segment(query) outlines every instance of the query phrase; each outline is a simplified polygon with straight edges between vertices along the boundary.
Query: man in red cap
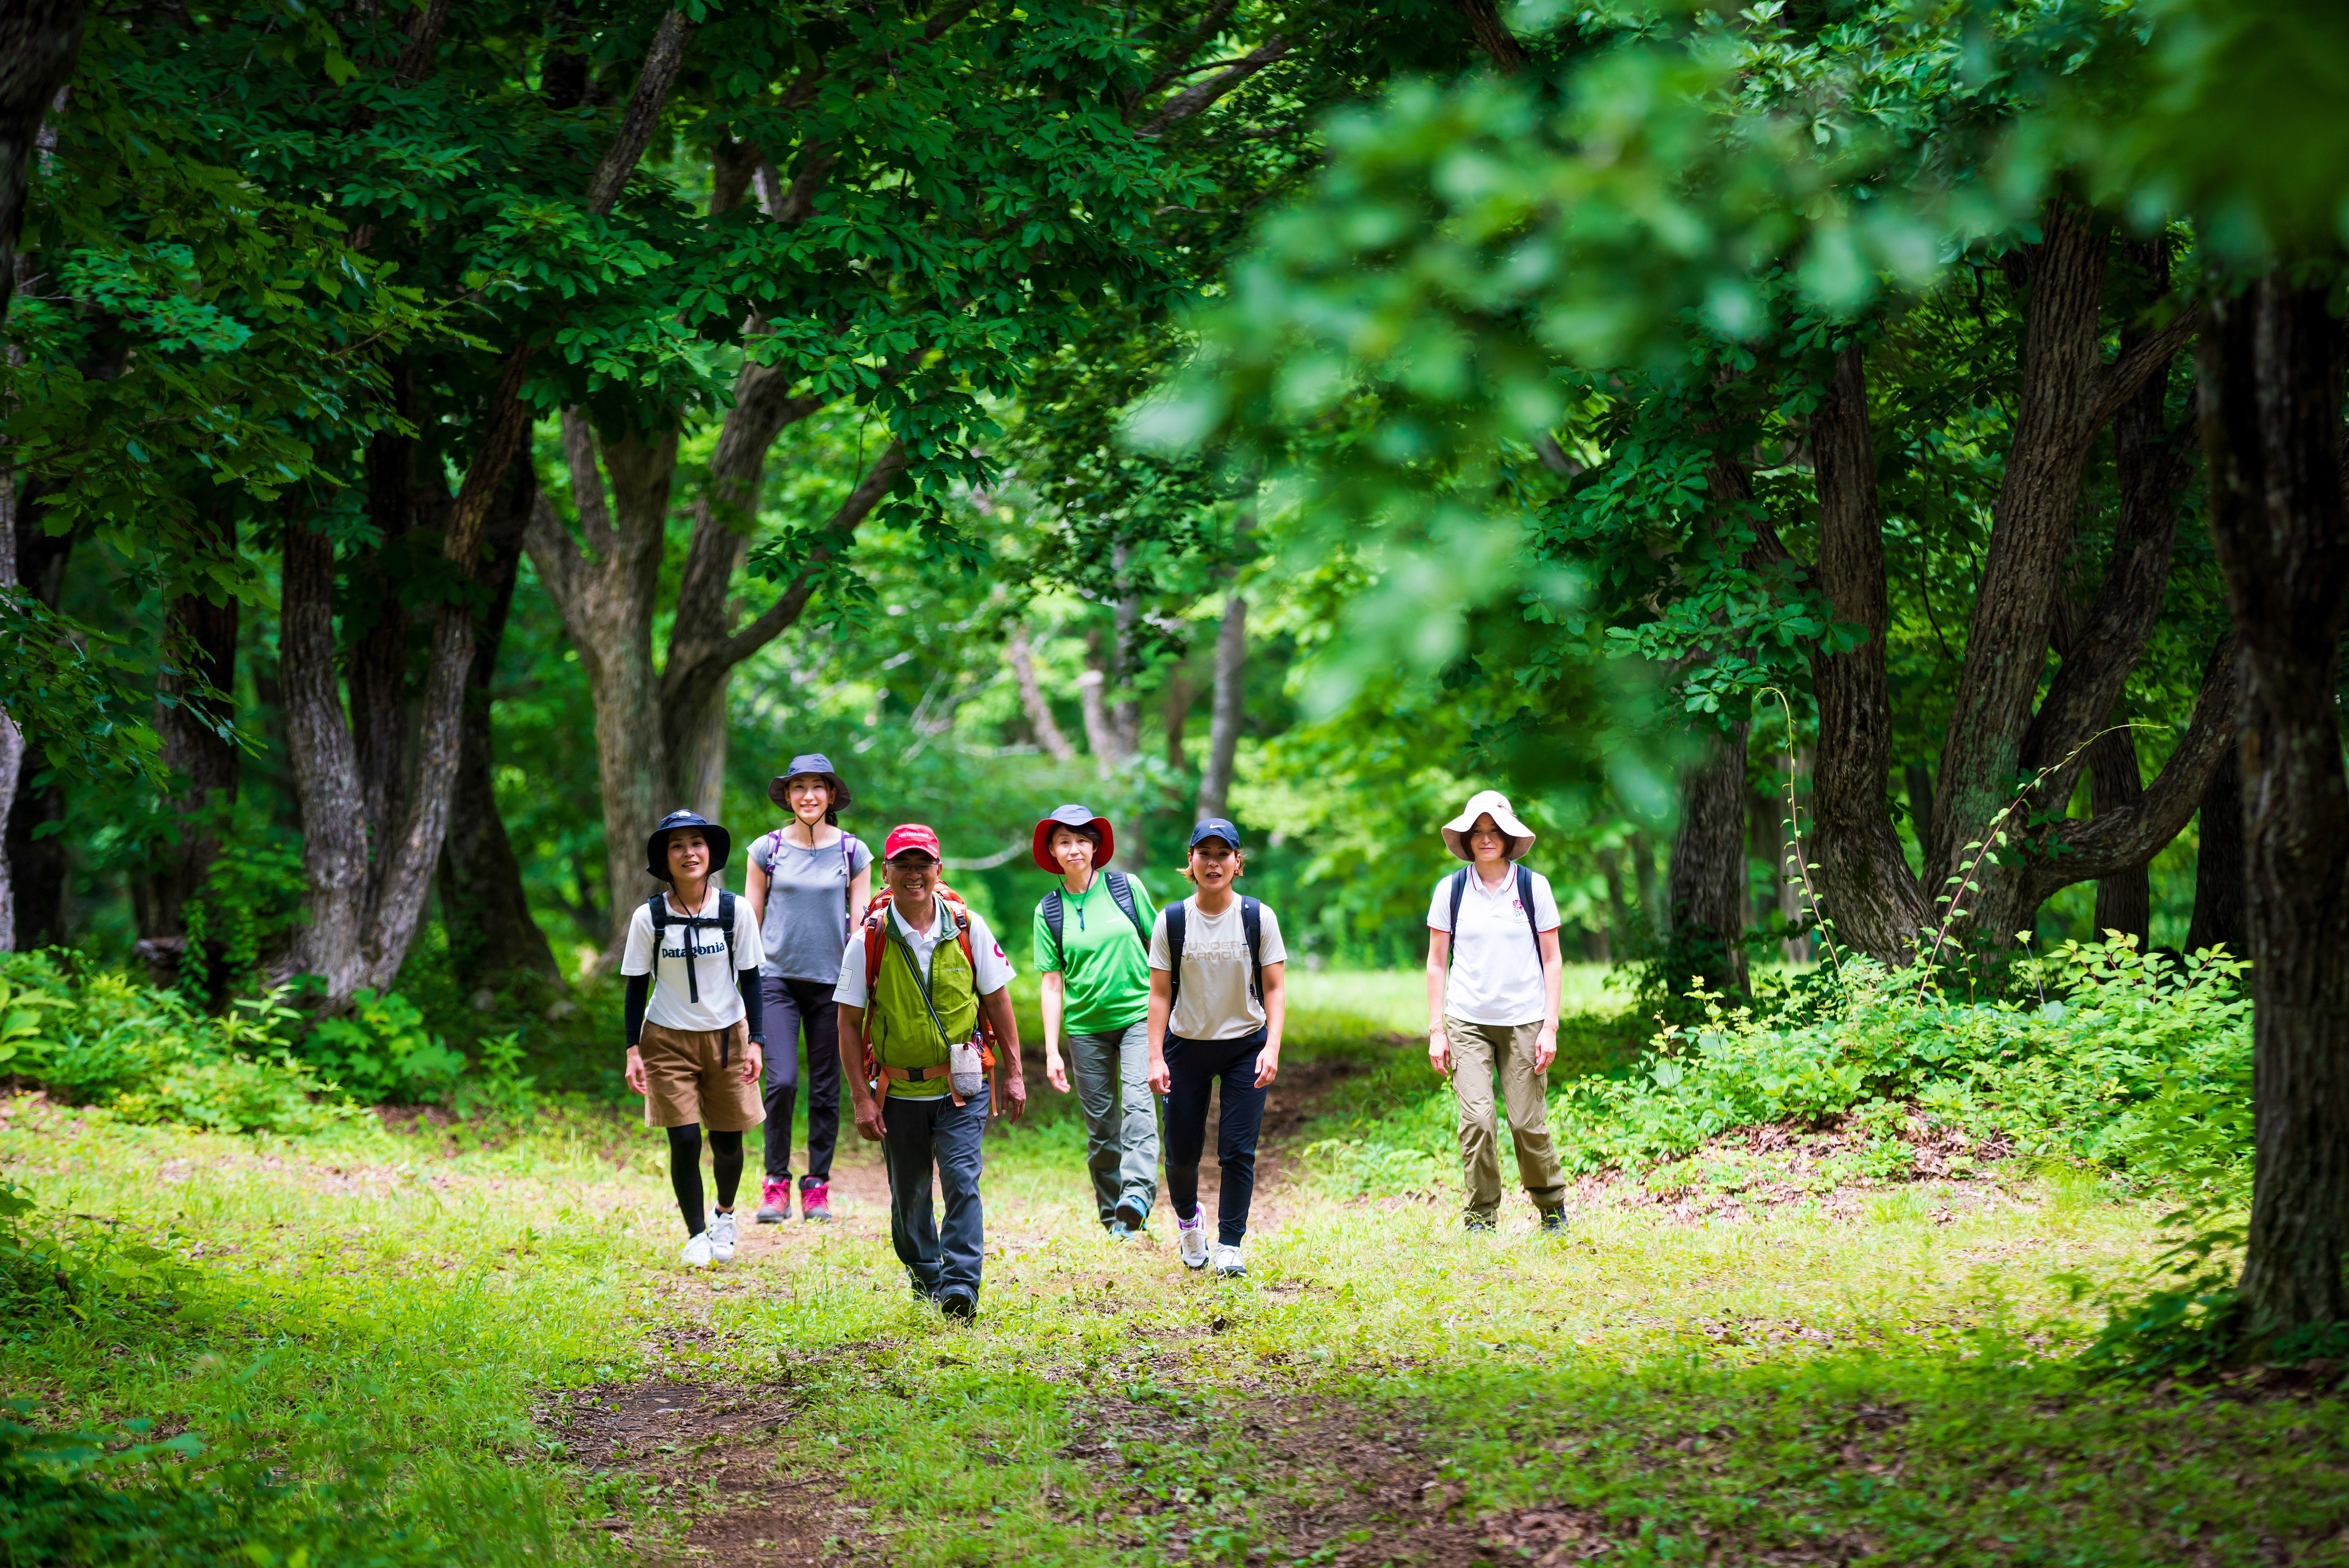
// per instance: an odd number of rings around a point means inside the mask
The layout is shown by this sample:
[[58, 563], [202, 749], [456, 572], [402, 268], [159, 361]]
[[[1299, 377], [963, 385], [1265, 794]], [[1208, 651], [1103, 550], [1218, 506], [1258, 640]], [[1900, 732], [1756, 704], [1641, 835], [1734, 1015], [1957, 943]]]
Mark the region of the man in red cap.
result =
[[[954, 1317], [976, 1315], [984, 1243], [980, 1199], [981, 1142], [990, 1093], [978, 1055], [982, 1009], [996, 1036], [999, 1077], [1008, 1113], [1017, 1119], [1025, 1104], [1016, 1021], [1007, 995], [1013, 967], [983, 920], [940, 886], [941, 848], [932, 829], [908, 823], [890, 831], [882, 852], [885, 903], [868, 913], [864, 928], [847, 946], [836, 991], [840, 1047], [860, 1136], [882, 1143], [890, 1184], [893, 1241], [916, 1292]], [[933, 1214], [932, 1170], [944, 1204], [942, 1225]]]

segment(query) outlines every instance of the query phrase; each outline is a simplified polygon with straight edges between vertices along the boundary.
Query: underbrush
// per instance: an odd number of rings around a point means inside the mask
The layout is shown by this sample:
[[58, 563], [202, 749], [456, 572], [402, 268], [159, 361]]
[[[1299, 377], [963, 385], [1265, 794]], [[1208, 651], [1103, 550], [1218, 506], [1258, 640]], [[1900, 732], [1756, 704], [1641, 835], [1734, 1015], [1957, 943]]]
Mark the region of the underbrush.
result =
[[420, 1011], [398, 994], [357, 993], [347, 1013], [320, 1020], [287, 1004], [285, 991], [234, 1001], [220, 1015], [208, 1014], [177, 991], [157, 988], [119, 972], [87, 968], [70, 953], [49, 951], [0, 955], [0, 1073], [67, 1104], [98, 1108], [123, 1122], [193, 1127], [213, 1131], [303, 1136], [319, 1134], [361, 1113], [367, 1105], [449, 1105], [460, 1116], [523, 1113], [533, 1102], [533, 1078], [522, 1071], [522, 1047], [512, 1033], [481, 1041], [470, 1059], [429, 1027]]
[[[2017, 968], [2025, 994], [1988, 1002], [1952, 997], [1862, 959], [1847, 959], [1834, 992], [1768, 1016], [1700, 995], [1701, 1022], [1661, 1026], [1639, 1058], [1609, 1073], [1580, 1075], [1563, 1046], [1550, 1100], [1552, 1130], [1568, 1174], [1648, 1171], [1693, 1156], [1727, 1134], [1764, 1127], [1839, 1133], [1844, 1166], [1854, 1178], [1893, 1180], [1918, 1173], [1920, 1148], [1937, 1146], [2084, 1161], [2138, 1182], [2188, 1194], [2197, 1207], [2222, 1207], [2242, 1192], [2251, 1158], [2251, 1003], [2237, 982], [2246, 965], [2218, 952], [2175, 962], [2123, 942], [2067, 945], [2051, 959]], [[1340, 1185], [1361, 1192], [1445, 1190], [1456, 1162], [1454, 1099], [1443, 1085], [1395, 1083], [1388, 1103], [1313, 1150]]]

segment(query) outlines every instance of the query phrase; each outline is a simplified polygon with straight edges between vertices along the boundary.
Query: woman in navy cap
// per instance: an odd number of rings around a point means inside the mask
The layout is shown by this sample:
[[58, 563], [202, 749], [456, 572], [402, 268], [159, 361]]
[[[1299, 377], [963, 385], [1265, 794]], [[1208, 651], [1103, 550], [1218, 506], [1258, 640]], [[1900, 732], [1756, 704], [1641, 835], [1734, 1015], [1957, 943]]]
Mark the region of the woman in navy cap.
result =
[[773, 1047], [767, 1057], [764, 1098], [767, 1130], [760, 1223], [778, 1223], [790, 1218], [793, 1113], [802, 1037], [808, 1058], [808, 1169], [800, 1184], [802, 1216], [806, 1221], [829, 1222], [828, 1181], [837, 1137], [841, 1086], [834, 992], [850, 932], [869, 902], [872, 854], [867, 845], [838, 826], [839, 814], [852, 804], [850, 792], [823, 753], [799, 755], [770, 786], [770, 798], [791, 812], [790, 821], [760, 838], [750, 849], [746, 896], [760, 926], [764, 946], [761, 983]]

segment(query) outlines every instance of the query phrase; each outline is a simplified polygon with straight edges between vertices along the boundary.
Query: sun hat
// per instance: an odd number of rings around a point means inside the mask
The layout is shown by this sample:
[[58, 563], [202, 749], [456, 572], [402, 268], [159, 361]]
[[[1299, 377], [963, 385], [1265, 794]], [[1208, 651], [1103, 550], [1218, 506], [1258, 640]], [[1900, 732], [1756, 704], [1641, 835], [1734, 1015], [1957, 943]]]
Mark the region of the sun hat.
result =
[[1097, 869], [1107, 864], [1114, 854], [1114, 839], [1112, 822], [1081, 804], [1063, 804], [1036, 823], [1031, 842], [1031, 853], [1035, 863], [1042, 870], [1061, 875], [1062, 869], [1049, 849], [1052, 829], [1063, 827], [1082, 832], [1090, 830], [1097, 844], [1094, 864]]
[[709, 845], [711, 859], [709, 870], [713, 873], [725, 868], [730, 853], [730, 834], [724, 827], [712, 823], [692, 810], [678, 810], [663, 817], [648, 837], [647, 848], [647, 872], [656, 879], [666, 882], [671, 880], [667, 861], [667, 841], [672, 833], [686, 829], [699, 829]]
[[897, 825], [885, 838], [882, 859], [885, 861], [893, 860], [906, 851], [920, 851], [936, 861], [944, 861], [938, 837], [929, 826], [916, 823]]
[[1208, 837], [1222, 838], [1235, 851], [1242, 848], [1239, 831], [1229, 820], [1218, 817], [1203, 820], [1195, 825], [1189, 838], [1189, 847], [1195, 848]]
[[1522, 857], [1530, 848], [1536, 837], [1515, 814], [1506, 798], [1496, 790], [1486, 789], [1471, 796], [1461, 814], [1443, 826], [1442, 834], [1446, 846], [1458, 859], [1474, 861], [1465, 841], [1466, 835], [1482, 815], [1490, 814], [1507, 842], [1506, 858], [1513, 861]]
[[785, 773], [771, 779], [768, 791], [771, 800], [789, 810], [787, 786], [792, 778], [806, 776], [821, 777], [828, 782], [833, 796], [827, 812], [827, 820], [836, 820], [837, 813], [849, 808], [852, 803], [852, 794], [824, 753], [796, 755], [791, 761]]

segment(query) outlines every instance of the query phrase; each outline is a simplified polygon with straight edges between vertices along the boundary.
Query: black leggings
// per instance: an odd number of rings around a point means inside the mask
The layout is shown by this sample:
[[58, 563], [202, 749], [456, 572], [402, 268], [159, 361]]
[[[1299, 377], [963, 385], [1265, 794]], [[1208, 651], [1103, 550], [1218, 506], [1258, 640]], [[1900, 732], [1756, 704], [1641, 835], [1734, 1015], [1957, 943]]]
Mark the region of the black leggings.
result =
[[[667, 1128], [671, 1159], [671, 1175], [674, 1192], [690, 1240], [706, 1229], [703, 1190], [699, 1168], [702, 1130], [698, 1123]], [[713, 1130], [709, 1134], [719, 1209], [732, 1209], [744, 1163], [743, 1132]]]

